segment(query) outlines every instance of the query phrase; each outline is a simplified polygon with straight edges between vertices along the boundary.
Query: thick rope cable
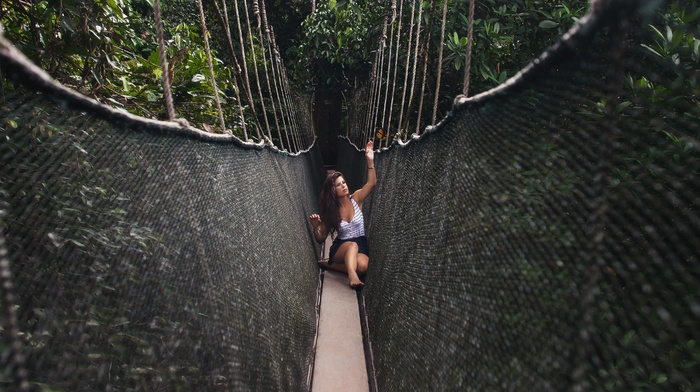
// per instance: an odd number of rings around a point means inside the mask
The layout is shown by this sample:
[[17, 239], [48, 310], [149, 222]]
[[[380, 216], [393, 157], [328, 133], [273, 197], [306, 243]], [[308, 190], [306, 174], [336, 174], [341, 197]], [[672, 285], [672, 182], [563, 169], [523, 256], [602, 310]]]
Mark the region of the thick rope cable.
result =
[[[348, 117], [351, 124], [355, 125], [361, 123], [361, 120], [357, 113], [359, 110], [357, 105], [359, 101], [358, 96], [359, 98], [360, 92], [357, 88], [356, 90], [354, 90], [350, 105], [348, 105]], [[345, 136], [349, 138], [350, 129], [355, 129], [350, 127], [346, 127], [346, 132]]]
[[290, 114], [290, 118], [293, 118], [294, 125], [291, 129], [292, 137], [292, 143], [296, 153], [299, 151], [301, 146], [298, 134], [299, 130], [298, 128], [300, 125], [298, 118], [294, 114], [293, 102], [291, 94], [291, 89], [289, 86], [289, 82], [288, 78], [286, 74], [286, 69], [283, 62], [280, 57], [281, 64], [280, 69], [283, 74], [283, 92], [285, 99], [288, 104], [288, 109]]
[[[285, 138], [287, 142], [287, 148], [292, 152], [292, 145], [290, 141], [289, 133], [290, 133], [293, 125], [291, 116], [288, 114], [289, 110], [288, 102], [284, 97], [285, 92], [284, 88], [283, 71], [281, 68], [282, 64], [281, 60], [281, 56], [278, 48], [273, 38], [273, 43], [275, 48], [276, 54], [276, 63], [280, 80], [280, 89], [279, 98], [282, 105], [283, 111], [287, 112], [285, 116], [283, 116], [287, 118], [287, 125], [285, 129]], [[271, 34], [274, 38], [274, 33]], [[274, 30], [270, 31], [273, 32]]]
[[[406, 138], [408, 135], [408, 131], [409, 127], [411, 110], [413, 102], [414, 93], [415, 89], [415, 84], [416, 76], [418, 72], [418, 57], [420, 46], [421, 31], [423, 10], [423, 1], [419, 1], [419, 6], [418, 23], [416, 29], [416, 39], [412, 70], [413, 69], [411, 78], [410, 91], [409, 98], [407, 106], [406, 121], [404, 128], [406, 133]], [[417, 120], [418, 126], [420, 123], [420, 119]]]
[[257, 59], [251, 26], [248, 9], [247, 0], [243, 0], [245, 11], [245, 19], [247, 27], [248, 36], [248, 40], [250, 45], [250, 52], [253, 63], [253, 67], [256, 85], [257, 86], [258, 96], [260, 100], [261, 109], [266, 129], [269, 135], [270, 129], [265, 102], [262, 89], [260, 83], [260, 79], [257, 64]]
[[435, 15], [434, 9], [435, 7], [435, 0], [431, 0], [430, 5], [430, 15], [427, 28], [426, 27], [427, 35], [422, 54], [423, 64], [421, 90], [419, 96], [418, 113], [415, 133], [420, 135], [420, 125], [422, 120], [424, 99], [427, 79], [428, 55], [430, 48], [430, 35]]
[[242, 55], [243, 72], [244, 74], [245, 84], [249, 102], [250, 104], [249, 106], [255, 119], [256, 131], [258, 140], [262, 140], [261, 128], [255, 107], [253, 98], [252, 93], [252, 89], [250, 85], [250, 80], [248, 71], [247, 66], [245, 46], [241, 24], [240, 11], [239, 13], [238, 1], [233, 1], [234, 5], [234, 9], [236, 16], [236, 20], [239, 36], [239, 43]]
[[171, 90], [169, 72], [165, 47], [162, 18], [161, 17], [161, 11], [160, 0], [154, 0], [154, 10], [156, 26], [156, 30], [159, 47], [160, 62], [162, 74], [162, 81], [166, 111], [169, 120], [172, 121], [176, 118]]
[[411, 51], [413, 40], [413, 30], [415, 18], [415, 6], [416, 0], [412, 0], [411, 11], [408, 47], [406, 61], [404, 76], [404, 80], [402, 92], [402, 98], [400, 108], [398, 124], [398, 128], [397, 132], [401, 134], [400, 136], [405, 142], [406, 138], [406, 130], [402, 128], [403, 120], [403, 116], [405, 107], [406, 93], [409, 75], [411, 71], [410, 63], [411, 61]]
[[300, 125], [298, 117], [295, 114], [294, 101], [292, 95], [291, 89], [289, 86], [289, 82], [286, 76], [286, 68], [282, 65], [281, 69], [284, 75], [283, 80], [283, 91], [288, 112], [293, 125], [290, 130], [291, 131], [292, 141], [295, 150], [298, 151], [300, 150], [302, 145], [299, 134], [300, 132]]
[[[375, 112], [374, 119], [375, 125], [379, 125], [380, 127], [384, 127], [383, 120], [379, 118], [380, 110], [380, 104], [382, 96], [382, 85], [384, 78], [384, 65], [386, 57], [386, 42], [388, 26], [388, 22], [389, 20], [388, 15], [385, 15], [383, 22], [382, 35], [380, 41], [380, 50], [379, 71], [377, 87], [377, 98], [372, 107], [374, 108]], [[374, 128], [369, 131], [373, 132]]]
[[[368, 90], [367, 97], [367, 103], [364, 107], [362, 118], [357, 130], [356, 129], [354, 133], [364, 135], [371, 126], [372, 118], [372, 102], [374, 97], [373, 94], [375, 84], [376, 72], [376, 66], [377, 66], [379, 50], [378, 49], [375, 53], [374, 59], [372, 63], [372, 69], [370, 73], [369, 79], [369, 83], [367, 83]], [[359, 135], [357, 139], [361, 139]]]
[[443, 0], [442, 20], [440, 41], [439, 42], [438, 67], [436, 79], [436, 84], [432, 116], [431, 121], [431, 125], [434, 125], [436, 122], [437, 113], [439, 98], [441, 79], [443, 58], [443, 53], [445, 36], [445, 32], [447, 9], [447, 0]]
[[371, 99], [369, 105], [369, 110], [370, 114], [365, 131], [365, 140], [369, 140], [373, 133], [376, 126], [378, 125], [383, 126], [379, 122], [378, 116], [379, 114], [379, 102], [381, 99], [381, 95], [383, 75], [383, 65], [385, 56], [386, 38], [386, 34], [388, 21], [388, 17], [386, 14], [383, 19], [382, 32], [379, 41], [379, 47], [375, 55], [375, 60], [373, 64], [371, 80], [372, 90]]
[[207, 60], [211, 79], [211, 83], [214, 91], [214, 95], [216, 106], [217, 106], [222, 133], [227, 133], [224, 120], [223, 112], [220, 101], [218, 89], [214, 72], [211, 52], [208, 37], [208, 30], [207, 30], [202, 0], [198, 0], [199, 11], [203, 37], [207, 56]]
[[391, 77], [391, 63], [393, 46], [394, 38], [394, 27], [396, 20], [396, 0], [392, 0], [392, 9], [391, 28], [389, 48], [389, 55], [388, 53], [386, 84], [382, 114], [382, 119], [381, 123], [384, 128], [385, 139], [380, 141], [379, 145], [380, 149], [384, 143], [384, 140], [389, 141], [388, 140], [389, 121], [387, 119], [387, 106], [389, 95], [389, 88], [390, 84], [389, 80]]
[[382, 43], [376, 57], [377, 57], [377, 64], [374, 68], [377, 73], [374, 77], [374, 81], [372, 90], [371, 117], [369, 126], [366, 129], [365, 140], [373, 139], [373, 135], [378, 125], [379, 104], [381, 97], [381, 84], [383, 67], [384, 49], [384, 44]]
[[[401, 33], [403, 9], [403, 5], [404, 1], [403, 0], [400, 2], [397, 32], [396, 37], [396, 43], [394, 68], [394, 76], [392, 84], [391, 100], [389, 107], [389, 113], [387, 125], [391, 124], [393, 111], [395, 94], [397, 77], [398, 73], [398, 64], [400, 45], [400, 37]], [[387, 137], [385, 145], [389, 144], [389, 138]], [[394, 133], [399, 135], [399, 129]]]
[[241, 121], [240, 120], [244, 136], [244, 140], [248, 140], [247, 126], [238, 84], [239, 78], [241, 78], [241, 69], [236, 56], [229, 21], [227, 8], [225, 0], [222, 0], [222, 7], [219, 6], [218, 0], [214, 0], [214, 4], [217, 10], [220, 19], [224, 29], [234, 65], [234, 77], [233, 81], [237, 104]]
[[[278, 99], [280, 102], [283, 119], [286, 119], [285, 137], [287, 141], [288, 148], [291, 150], [292, 146], [290, 141], [289, 134], [292, 130], [294, 126], [294, 121], [288, 99], [286, 97], [285, 83], [286, 81], [286, 75], [279, 47], [276, 41], [276, 37], [273, 26], [268, 25], [270, 32], [270, 36], [274, 52], [276, 56], [274, 66], [276, 68], [279, 81], [279, 86]], [[263, 2], [263, 10], [265, 10], [264, 1]]]
[[[376, 92], [375, 88], [376, 82], [370, 84], [367, 95], [368, 109], [366, 111], [368, 115], [366, 124], [361, 129], [361, 137], [357, 145], [362, 145], [361, 139], [366, 139], [369, 137], [370, 131], [376, 125], [372, 124], [375, 123], [374, 118], [374, 108], [375, 92]], [[378, 58], [375, 59], [378, 61]]]
[[[275, 102], [273, 98], [272, 88], [271, 86], [268, 69], [265, 45], [263, 42], [265, 38], [262, 33], [262, 22], [260, 12], [260, 8], [258, 0], [253, 0], [253, 11], [256, 18], [258, 34], [260, 38], [260, 49], [262, 53], [263, 65], [265, 72], [265, 77], [269, 98], [270, 96], [270, 104], [276, 126], [279, 132], [280, 127]], [[268, 126], [268, 136], [270, 144], [273, 144], [271, 132], [270, 128]], [[269, 63], [272, 64], [272, 58]]]
[[470, 0], [469, 8], [468, 25], [468, 41], [466, 57], [465, 64], [465, 69], [464, 86], [463, 93], [464, 97], [468, 97], [470, 81], [470, 74], [472, 54], [472, 48], [474, 39], [473, 34], [474, 17], [475, 9], [475, 0]]
[[[374, 126], [384, 127], [379, 117], [380, 107], [382, 99], [382, 86], [384, 79], [384, 62], [386, 59], [386, 32], [388, 28], [389, 20], [389, 16], [385, 14], [384, 18], [384, 22], [382, 26], [382, 36], [379, 42], [380, 42], [379, 49], [381, 52], [379, 63], [379, 77], [377, 85], [377, 99], [373, 106], [375, 110], [374, 119]], [[374, 133], [376, 128], [372, 128], [370, 132]], [[373, 136], [371, 140], [374, 140]]]
[[283, 103], [280, 97], [279, 83], [278, 79], [280, 74], [277, 70], [278, 64], [278, 60], [280, 56], [279, 51], [277, 47], [269, 25], [267, 19], [265, 1], [261, 1], [261, 10], [263, 26], [267, 39], [268, 50], [270, 54], [271, 70], [273, 75], [274, 95], [272, 99], [276, 99], [280, 114], [282, 124], [281, 129], [278, 125], [278, 134], [281, 150], [285, 149], [283, 141], [283, 130], [286, 135], [288, 126], [287, 119], [285, 115]]
[[375, 104], [375, 100], [377, 97], [377, 70], [379, 66], [379, 63], [382, 50], [382, 45], [380, 42], [379, 49], [375, 53], [375, 58], [373, 62], [371, 75], [370, 76], [370, 94], [366, 111], [367, 115], [366, 121], [364, 125], [362, 134], [364, 139], [368, 139], [369, 135], [376, 124], [376, 119], [374, 118]]

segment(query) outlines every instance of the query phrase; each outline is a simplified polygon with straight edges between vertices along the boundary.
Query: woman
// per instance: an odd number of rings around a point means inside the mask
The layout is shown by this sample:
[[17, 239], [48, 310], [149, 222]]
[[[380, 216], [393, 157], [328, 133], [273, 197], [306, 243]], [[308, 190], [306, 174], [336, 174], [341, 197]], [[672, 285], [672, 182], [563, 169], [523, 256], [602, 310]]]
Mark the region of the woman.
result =
[[367, 183], [360, 189], [350, 194], [345, 180], [340, 172], [334, 172], [326, 178], [321, 193], [321, 214], [314, 214], [310, 216], [315, 238], [318, 243], [323, 243], [330, 232], [338, 234], [330, 249], [328, 263], [329, 268], [348, 274], [349, 284], [353, 289], [363, 286], [358, 274], [363, 274], [368, 270], [369, 249], [364, 230], [364, 218], [361, 210], [363, 201], [368, 197], [376, 184], [376, 174], [374, 166], [374, 159], [373, 142], [369, 141], [366, 146], [365, 151], [368, 172], [367, 177]]

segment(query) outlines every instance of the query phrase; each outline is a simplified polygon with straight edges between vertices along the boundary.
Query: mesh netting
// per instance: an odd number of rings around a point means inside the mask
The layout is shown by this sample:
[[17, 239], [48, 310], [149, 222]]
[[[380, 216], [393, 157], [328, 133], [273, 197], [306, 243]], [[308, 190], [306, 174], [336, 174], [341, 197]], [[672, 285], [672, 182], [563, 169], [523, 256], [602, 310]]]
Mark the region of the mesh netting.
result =
[[132, 128], [121, 129], [85, 113], [65, 109], [33, 94], [19, 92], [5, 97], [0, 114], [0, 221], [7, 251], [3, 266], [3, 295], [3, 352], [0, 386], [27, 389], [17, 383], [27, 379], [30, 390], [75, 391], [114, 390], [221, 390], [302, 390], [307, 388], [317, 321], [318, 270], [315, 263], [317, 251], [305, 218], [317, 210], [316, 201], [324, 173], [318, 150], [292, 157], [269, 149], [244, 148], [234, 143]]
[[[675, 63], [651, 53], [660, 35], [641, 27], [647, 21], [637, 20], [625, 31], [610, 30], [604, 25], [625, 26], [625, 11], [597, 19], [546, 56], [518, 81], [495, 92], [455, 104], [453, 113], [432, 131], [406, 145], [395, 144], [377, 156], [378, 186], [365, 205], [371, 254], [365, 291], [370, 334], [379, 391], [431, 390], [474, 391], [523, 390], [697, 390], [700, 380], [700, 212], [699, 107], [697, 53], [682, 52]], [[361, 153], [343, 140], [341, 168], [357, 185], [365, 172]], [[674, 26], [674, 34], [698, 37], [698, 21], [684, 26]]]

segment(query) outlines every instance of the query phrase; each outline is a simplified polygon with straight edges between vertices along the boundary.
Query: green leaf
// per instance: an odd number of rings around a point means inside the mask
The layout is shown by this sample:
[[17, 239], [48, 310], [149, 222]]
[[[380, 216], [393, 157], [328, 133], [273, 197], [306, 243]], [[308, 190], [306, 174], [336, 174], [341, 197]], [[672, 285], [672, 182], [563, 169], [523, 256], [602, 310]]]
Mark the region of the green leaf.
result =
[[545, 20], [539, 23], [539, 27], [545, 29], [550, 29], [559, 26], [559, 23], [551, 20]]
[[121, 7], [119, 6], [115, 0], [108, 0], [106, 1], [108, 6], [112, 11], [119, 19], [123, 19], [124, 17]]

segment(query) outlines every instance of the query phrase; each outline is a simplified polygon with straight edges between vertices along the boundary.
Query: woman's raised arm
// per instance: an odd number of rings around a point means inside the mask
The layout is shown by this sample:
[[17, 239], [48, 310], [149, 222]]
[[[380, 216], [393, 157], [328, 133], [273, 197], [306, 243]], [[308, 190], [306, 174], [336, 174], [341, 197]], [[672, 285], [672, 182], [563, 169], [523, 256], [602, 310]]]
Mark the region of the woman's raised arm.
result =
[[353, 197], [359, 205], [367, 198], [372, 191], [377, 182], [376, 171], [374, 163], [374, 158], [373, 141], [371, 140], [366, 144], [365, 151], [365, 155], [367, 163], [367, 183], [360, 189], [355, 192], [353, 195]]

